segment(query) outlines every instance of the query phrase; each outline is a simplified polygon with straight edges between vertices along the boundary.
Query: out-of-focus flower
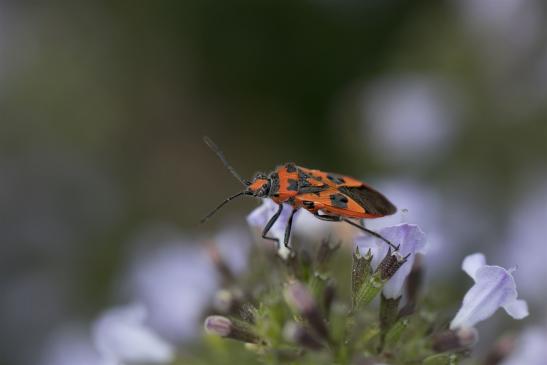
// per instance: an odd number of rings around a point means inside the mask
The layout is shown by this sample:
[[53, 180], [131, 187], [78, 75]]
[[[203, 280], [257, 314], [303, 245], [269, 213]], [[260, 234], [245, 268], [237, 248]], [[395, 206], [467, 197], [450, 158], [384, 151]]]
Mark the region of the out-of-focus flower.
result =
[[82, 325], [65, 325], [49, 334], [39, 361], [39, 365], [100, 365], [103, 360], [93, 344], [87, 327]]
[[512, 218], [509, 224], [509, 230], [505, 248], [499, 252], [502, 262], [516, 265], [519, 269], [519, 274], [516, 280], [523, 295], [542, 304], [546, 296], [545, 283], [537, 278], [547, 278], [547, 266], [545, 262], [547, 255], [546, 241], [547, 233], [547, 191], [547, 179], [544, 177], [534, 180], [540, 183], [536, 186], [525, 186], [521, 190], [527, 193], [519, 199], [512, 213]]
[[547, 329], [538, 326], [527, 329], [516, 342], [514, 349], [511, 353], [500, 365], [545, 365], [547, 362]]
[[[479, 1], [468, 0], [455, 2], [468, 29], [474, 32], [474, 37], [482, 41], [485, 47], [480, 48], [491, 52], [491, 60], [499, 63], [501, 58], [522, 57], [540, 35], [542, 22], [544, 18], [541, 9], [541, 2], [536, 0], [485, 0]], [[522, 26], [515, 29], [514, 24], [521, 24]], [[506, 49], [501, 49], [502, 45]]]
[[149, 311], [148, 323], [162, 336], [175, 343], [186, 341], [199, 335], [200, 317], [218, 288], [218, 274], [204, 246], [199, 246], [191, 242], [174, 238], [166, 239], [155, 237], [147, 240], [155, 245], [135, 252], [135, 257], [130, 263], [126, 285], [129, 292], [129, 297], [136, 301], [144, 303]]
[[248, 266], [248, 257], [251, 244], [250, 238], [247, 231], [236, 227], [228, 227], [223, 229], [213, 237], [213, 242], [219, 253], [222, 260], [235, 275], [240, 274], [245, 271]]
[[[384, 286], [383, 291], [383, 295], [389, 299], [396, 299], [401, 296], [404, 284], [412, 268], [415, 258], [415, 253], [424, 253], [425, 244], [426, 240], [424, 232], [416, 225], [403, 223], [395, 226], [385, 228], [379, 231], [380, 234], [395, 244], [400, 246], [398, 253], [401, 257], [407, 257], [407, 261], [400, 267]], [[365, 254], [370, 250], [373, 256], [371, 264], [375, 270], [388, 253], [389, 247], [384, 241], [376, 237], [369, 235], [359, 235], [355, 240], [360, 252]]]
[[528, 315], [528, 309], [526, 301], [517, 299], [517, 294], [516, 285], [511, 272], [501, 267], [486, 265], [486, 261], [484, 255], [480, 253], [476, 253], [465, 258], [462, 265], [462, 269], [475, 281], [475, 285], [467, 292], [463, 300], [462, 306], [450, 324], [450, 329], [454, 330], [459, 328], [474, 327], [477, 323], [490, 317], [498, 308], [503, 307], [510, 316], [516, 319], [522, 319]]
[[102, 314], [93, 326], [93, 334], [95, 345], [107, 364], [117, 365], [127, 363], [165, 363], [171, 361], [174, 357], [174, 350], [171, 345], [166, 342], [145, 325], [146, 315], [145, 307], [141, 305], [132, 305], [130, 306], [111, 309]]
[[365, 102], [363, 106], [363, 131], [367, 144], [376, 151], [375, 155], [398, 163], [407, 162], [416, 162], [423, 163], [439, 157], [450, 147], [456, 136], [456, 113], [458, 108], [456, 104], [457, 99], [446, 83], [424, 75], [402, 75], [402, 76], [383, 79], [373, 84], [365, 94]]

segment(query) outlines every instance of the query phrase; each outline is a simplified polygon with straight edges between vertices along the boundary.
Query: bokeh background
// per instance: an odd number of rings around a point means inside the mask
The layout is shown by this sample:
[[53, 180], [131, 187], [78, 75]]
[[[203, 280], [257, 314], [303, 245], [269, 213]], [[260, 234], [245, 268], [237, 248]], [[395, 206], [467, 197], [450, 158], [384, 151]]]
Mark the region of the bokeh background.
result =
[[[428, 259], [431, 284], [460, 298], [471, 283], [459, 269], [462, 257], [476, 251], [486, 252], [489, 262], [519, 268], [516, 274], [521, 296], [529, 301], [532, 316], [522, 323], [505, 322], [504, 313], [481, 327], [481, 346], [489, 347], [488, 329], [518, 328], [545, 321], [547, 265], [547, 5], [541, 0], [382, 1], [334, 0], [220, 1], [190, 0], [150, 2], [0, 2], [0, 331], [0, 364], [92, 364], [88, 325], [104, 309], [136, 297], [153, 304], [158, 291], [172, 294], [171, 306], [158, 311], [171, 314], [180, 321], [155, 318], [158, 331], [176, 343], [192, 346], [201, 329], [183, 323], [194, 319], [216, 285], [198, 248], [201, 241], [220, 234], [227, 240], [251, 240], [244, 218], [257, 202], [237, 200], [204, 226], [197, 221], [221, 200], [241, 188], [202, 141], [203, 134], [212, 137], [243, 176], [269, 170], [286, 161], [366, 179], [388, 195], [401, 208], [408, 208], [408, 221], [420, 223], [433, 245]], [[179, 278], [161, 290], [162, 276]], [[383, 225], [401, 220], [396, 217], [371, 224]], [[198, 299], [187, 293], [195, 290], [206, 292]]]

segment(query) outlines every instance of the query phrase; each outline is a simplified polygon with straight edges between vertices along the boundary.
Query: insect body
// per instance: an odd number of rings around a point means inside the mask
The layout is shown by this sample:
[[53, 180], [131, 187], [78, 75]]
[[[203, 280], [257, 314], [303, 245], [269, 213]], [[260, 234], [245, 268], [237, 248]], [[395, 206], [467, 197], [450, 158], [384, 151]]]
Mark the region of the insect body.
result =
[[258, 173], [250, 181], [242, 179], [227, 162], [218, 147], [206, 136], [204, 139], [207, 144], [220, 158], [233, 175], [245, 186], [245, 190], [227, 199], [201, 221], [204, 222], [226, 203], [239, 196], [247, 195], [262, 198], [270, 198], [279, 205], [277, 212], [270, 219], [263, 230], [262, 237], [277, 242], [278, 240], [267, 235], [269, 231], [281, 214], [284, 202], [293, 207], [286, 227], [283, 244], [288, 247], [293, 217], [298, 209], [302, 208], [310, 212], [319, 219], [330, 221], [343, 221], [382, 239], [392, 247], [397, 248], [390, 242], [379, 234], [364, 227], [348, 219], [377, 218], [396, 213], [396, 207], [383, 195], [366, 184], [351, 177], [306, 168], [290, 163], [277, 167], [274, 171], [268, 174]]

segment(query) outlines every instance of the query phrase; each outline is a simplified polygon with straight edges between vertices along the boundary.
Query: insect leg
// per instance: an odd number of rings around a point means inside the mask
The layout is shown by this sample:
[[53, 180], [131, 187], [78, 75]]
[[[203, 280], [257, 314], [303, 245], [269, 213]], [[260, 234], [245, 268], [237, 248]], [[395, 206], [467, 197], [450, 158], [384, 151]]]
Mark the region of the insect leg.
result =
[[262, 238], [269, 240], [271, 240], [277, 242], [279, 246], [279, 240], [276, 238], [266, 236], [269, 231], [273, 225], [277, 220], [281, 214], [283, 208], [283, 204], [279, 204], [279, 207], [277, 211], [270, 219], [267, 223], [262, 233]]
[[341, 218], [341, 220], [368, 233], [382, 240], [395, 250], [399, 250], [399, 245], [396, 246], [391, 242], [378, 233], [369, 229], [366, 228], [350, 220], [345, 218]]
[[293, 218], [295, 214], [297, 211], [297, 209], [293, 209], [287, 223], [286, 230], [285, 228], [284, 242], [283, 242], [285, 247], [289, 249], [290, 249], [289, 244], [288, 246], [291, 231]]

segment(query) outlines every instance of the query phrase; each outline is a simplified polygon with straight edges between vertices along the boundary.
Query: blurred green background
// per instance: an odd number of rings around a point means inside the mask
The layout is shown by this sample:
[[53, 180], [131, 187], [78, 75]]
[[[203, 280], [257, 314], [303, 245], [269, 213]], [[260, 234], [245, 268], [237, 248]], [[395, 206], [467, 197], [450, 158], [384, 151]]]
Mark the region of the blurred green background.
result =
[[[51, 331], [67, 320], [89, 320], [116, 298], [116, 282], [138, 233], [149, 224], [169, 223], [192, 237], [210, 233], [227, 220], [241, 225], [255, 202], [236, 201], [205, 226], [196, 224], [220, 200], [241, 188], [201, 140], [204, 134], [216, 141], [242, 176], [250, 177], [255, 171], [270, 171], [278, 164], [292, 160], [300, 165], [357, 176], [381, 188], [407, 191], [406, 209], [429, 216], [424, 229], [449, 237], [448, 261], [456, 276], [463, 254], [483, 250], [501, 265], [532, 265], [502, 253], [527, 247], [536, 261], [547, 258], [545, 244], [547, 211], [547, 71], [546, 4], [539, 0], [472, 1], [332, 0], [229, 1], [190, 0], [150, 2], [80, 2], [60, 1], [38, 4], [3, 1], [0, 5], [0, 318], [0, 364], [22, 364], [39, 361], [38, 350]], [[533, 308], [543, 308], [545, 298], [539, 294]], [[396, 187], [404, 182], [411, 190]]]

